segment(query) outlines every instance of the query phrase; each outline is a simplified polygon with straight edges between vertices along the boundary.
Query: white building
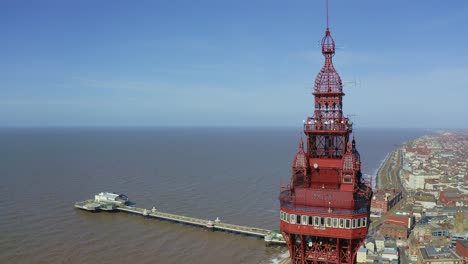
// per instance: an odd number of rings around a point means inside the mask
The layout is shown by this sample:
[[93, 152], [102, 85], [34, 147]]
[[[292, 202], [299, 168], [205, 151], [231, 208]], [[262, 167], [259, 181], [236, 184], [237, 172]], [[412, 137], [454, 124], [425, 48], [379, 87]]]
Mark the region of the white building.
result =
[[441, 177], [440, 175], [428, 175], [421, 171], [417, 171], [419, 172], [414, 172], [409, 175], [408, 187], [411, 189], [424, 189], [426, 179], [437, 179]]
[[376, 250], [377, 252], [381, 252], [383, 251], [385, 247], [384, 242], [385, 244], [385, 239], [382, 237], [384, 236], [375, 238], [375, 244]]
[[100, 193], [95, 195], [95, 201], [98, 202], [106, 203], [121, 204], [125, 204], [129, 201], [127, 196], [122, 194], [118, 194], [107, 192], [102, 192]]
[[396, 249], [392, 248], [385, 248], [383, 253], [382, 255], [382, 259], [393, 261], [391, 260], [398, 260], [398, 251]]
[[358, 250], [356, 258], [356, 262], [359, 263], [365, 263], [367, 260], [367, 249], [363, 247], [360, 247]]
[[375, 244], [372, 242], [367, 242], [365, 245], [368, 251], [368, 252], [373, 253], [375, 253]]

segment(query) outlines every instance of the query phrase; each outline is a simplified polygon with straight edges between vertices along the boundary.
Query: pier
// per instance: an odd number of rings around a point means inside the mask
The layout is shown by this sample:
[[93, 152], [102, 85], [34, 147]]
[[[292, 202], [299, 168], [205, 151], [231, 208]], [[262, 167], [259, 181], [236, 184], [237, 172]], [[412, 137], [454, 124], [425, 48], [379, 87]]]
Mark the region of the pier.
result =
[[99, 211], [121, 211], [149, 218], [154, 218], [160, 220], [164, 220], [184, 224], [216, 231], [228, 232], [230, 233], [263, 238], [267, 244], [286, 244], [282, 236], [278, 231], [232, 224], [225, 223], [221, 222], [218, 218], [214, 220], [208, 220], [190, 217], [168, 213], [162, 212], [153, 207], [152, 209], [139, 208], [137, 207], [127, 205], [127, 201], [114, 201], [104, 200], [99, 197], [112, 194], [110, 193], [99, 193], [94, 200], [88, 200], [75, 203], [75, 207], [83, 210], [96, 212]]

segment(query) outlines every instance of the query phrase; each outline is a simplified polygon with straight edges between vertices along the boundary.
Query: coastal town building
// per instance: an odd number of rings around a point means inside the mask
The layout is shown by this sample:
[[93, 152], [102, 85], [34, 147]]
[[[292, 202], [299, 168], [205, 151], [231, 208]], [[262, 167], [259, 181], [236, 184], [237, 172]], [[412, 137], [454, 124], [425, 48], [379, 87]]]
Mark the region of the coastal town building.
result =
[[384, 188], [386, 189], [379, 189], [374, 192], [371, 203], [371, 216], [376, 217], [380, 217], [381, 215], [386, 213], [398, 203], [402, 198], [402, 192], [398, 190], [392, 189], [388, 189]]
[[404, 226], [393, 224], [384, 224], [380, 229], [380, 233], [386, 237], [389, 237], [397, 239], [406, 239], [408, 235], [408, 229]]
[[425, 171], [421, 170], [418, 170], [409, 175], [409, 181], [408, 185], [409, 189], [415, 189], [413, 190], [421, 189], [425, 189], [426, 180], [433, 179], [437, 179], [441, 177], [441, 175], [433, 175], [429, 174]]
[[373, 252], [374, 254], [376, 250], [375, 247], [375, 242], [369, 241], [365, 243], [365, 246], [369, 253], [373, 254]]
[[381, 235], [376, 235], [375, 238], [375, 247], [377, 252], [383, 252], [383, 251], [385, 247], [385, 238]]
[[456, 244], [456, 248], [455, 250], [458, 255], [466, 261], [468, 261], [468, 240], [464, 239], [466, 240], [457, 240]]
[[468, 205], [468, 194], [465, 194], [457, 188], [450, 188], [442, 191], [440, 191], [439, 197], [439, 201], [445, 205], [446, 206], [452, 207], [459, 206], [464, 204]]
[[465, 232], [463, 231], [468, 230], [468, 217], [465, 217], [468, 215], [466, 210], [463, 208], [457, 208], [457, 210], [455, 214], [455, 218], [454, 220], [455, 222], [454, 227], [454, 231], [460, 233]]
[[464, 260], [454, 252], [454, 251], [447, 247], [424, 246], [419, 248], [417, 263], [424, 264], [438, 264], [442, 263], [447, 264], [463, 264]]
[[437, 203], [435, 196], [429, 193], [421, 192], [417, 192], [409, 198], [415, 205], [419, 205], [426, 210], [429, 209], [436, 207]]
[[448, 237], [449, 235], [449, 231], [448, 227], [440, 224], [434, 223], [430, 223], [431, 235], [433, 237]]
[[397, 260], [399, 259], [399, 255], [397, 250], [393, 248], [385, 248], [383, 253], [382, 254], [382, 258], [383, 260], [391, 262], [392, 261]]
[[364, 247], [360, 247], [357, 252], [356, 261], [358, 263], [366, 263], [367, 261], [367, 254], [368, 250]]

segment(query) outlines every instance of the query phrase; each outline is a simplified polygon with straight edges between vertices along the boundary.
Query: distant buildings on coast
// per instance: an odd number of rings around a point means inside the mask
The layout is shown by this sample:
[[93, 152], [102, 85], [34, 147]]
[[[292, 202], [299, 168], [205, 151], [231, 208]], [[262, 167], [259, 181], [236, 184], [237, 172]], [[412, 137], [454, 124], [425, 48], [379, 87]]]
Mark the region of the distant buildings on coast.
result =
[[395, 171], [388, 170], [390, 175], [386, 175], [389, 182], [375, 191], [372, 200], [371, 208], [375, 230], [367, 239], [364, 247], [359, 250], [357, 259], [358, 263], [422, 263], [426, 264], [437, 263], [453, 263], [458, 264], [467, 263], [468, 259], [468, 132], [448, 132], [440, 134], [422, 137], [406, 143], [395, 152], [399, 155], [389, 155], [390, 163], [396, 167]]

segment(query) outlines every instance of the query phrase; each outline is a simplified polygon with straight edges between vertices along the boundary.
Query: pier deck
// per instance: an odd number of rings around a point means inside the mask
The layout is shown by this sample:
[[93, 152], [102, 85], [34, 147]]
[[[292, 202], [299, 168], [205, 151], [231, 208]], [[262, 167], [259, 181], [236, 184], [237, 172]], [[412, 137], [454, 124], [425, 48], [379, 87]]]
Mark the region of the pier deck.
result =
[[201, 219], [178, 215], [167, 213], [162, 212], [154, 210], [150, 210], [129, 206], [117, 206], [117, 210], [149, 217], [166, 220], [174, 222], [186, 224], [217, 230], [241, 234], [260, 237], [263, 238], [267, 235], [272, 232], [269, 230], [258, 228], [230, 224], [208, 220]]
[[159, 211], [154, 208], [149, 210], [148, 209], [135, 207], [122, 204], [112, 204], [100, 202], [93, 200], [87, 200], [85, 201], [75, 203], [75, 207], [83, 210], [92, 211], [109, 211], [110, 207], [114, 210], [120, 211], [143, 216], [145, 217], [152, 218], [200, 227], [216, 231], [230, 232], [231, 233], [263, 238], [267, 244], [286, 244], [281, 234], [270, 230], [259, 228], [224, 223], [217, 219], [213, 221], [168, 213]]

